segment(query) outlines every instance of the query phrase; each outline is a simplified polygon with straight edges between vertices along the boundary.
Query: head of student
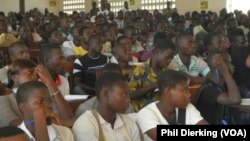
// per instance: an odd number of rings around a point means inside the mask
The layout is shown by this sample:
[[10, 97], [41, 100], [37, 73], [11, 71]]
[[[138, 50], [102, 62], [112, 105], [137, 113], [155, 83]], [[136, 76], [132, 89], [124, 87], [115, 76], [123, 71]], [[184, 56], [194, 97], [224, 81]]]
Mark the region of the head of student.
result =
[[166, 103], [173, 105], [174, 107], [183, 108], [187, 106], [190, 101], [190, 98], [191, 96], [188, 90], [189, 80], [187, 76], [184, 73], [173, 70], [169, 70], [162, 72], [158, 77], [158, 85], [160, 92], [161, 96], [160, 101]]
[[152, 61], [156, 63], [157, 67], [161, 69], [166, 68], [168, 67], [171, 61], [175, 54], [175, 46], [171, 40], [165, 39], [161, 39], [163, 40], [159, 40], [157, 44], [155, 46], [153, 50], [153, 54]]
[[28, 141], [28, 139], [24, 131], [21, 129], [17, 127], [9, 126], [5, 127], [1, 127], [0, 130], [0, 141]]
[[51, 31], [49, 41], [52, 43], [57, 43], [61, 45], [64, 41], [63, 35], [62, 35], [60, 31], [56, 30], [52, 30], [54, 31]]
[[196, 51], [196, 44], [194, 38], [192, 34], [184, 33], [182, 33], [176, 37], [176, 46], [178, 50], [178, 53], [191, 56], [192, 55], [194, 55]]
[[44, 67], [48, 69], [50, 73], [54, 73], [59, 74], [63, 73], [65, 64], [65, 56], [64, 56], [62, 51], [60, 45], [56, 43], [48, 43], [50, 44], [45, 44], [40, 50], [39, 58], [41, 62], [44, 66]]
[[226, 52], [226, 49], [227, 45], [225, 41], [225, 37], [222, 34], [213, 32], [212, 33], [208, 33], [205, 38], [204, 40], [204, 44], [208, 49], [209, 52], [224, 53]]
[[126, 62], [130, 62], [128, 61], [132, 60], [132, 56], [131, 51], [129, 47], [126, 47], [126, 44], [116, 44], [112, 49], [112, 53], [118, 61]]
[[32, 119], [34, 119], [33, 115], [34, 111], [41, 108], [42, 109], [45, 111], [51, 111], [51, 100], [49, 95], [50, 93], [48, 88], [44, 83], [34, 80], [36, 81], [30, 81], [23, 84], [19, 86], [19, 87], [16, 94], [16, 100], [20, 110], [22, 113], [25, 120]]
[[109, 63], [105, 64], [102, 70], [102, 74], [110, 72], [118, 73], [122, 74], [122, 69], [118, 64], [112, 63]]
[[112, 72], [107, 72], [100, 76], [96, 83], [96, 90], [97, 98], [101, 106], [104, 106], [109, 109], [113, 112], [118, 113], [125, 113], [129, 106], [130, 101], [130, 97], [129, 96], [130, 91], [126, 78], [121, 75], [123, 74]]
[[18, 59], [29, 59], [30, 55], [27, 47], [24, 43], [20, 42], [16, 42], [12, 44], [11, 44], [8, 49], [8, 51], [10, 58], [11, 62], [12, 62]]
[[101, 53], [102, 49], [102, 37], [98, 35], [91, 35], [88, 42], [89, 50], [89, 52], [93, 52], [98, 54]]
[[10, 66], [8, 73], [9, 77], [12, 81], [11, 80], [9, 86], [13, 85], [13, 83], [17, 85], [20, 85], [24, 83], [32, 80], [36, 80], [38, 79], [35, 71], [36, 64], [30, 60], [24, 59], [19, 59], [15, 61], [14, 60]]

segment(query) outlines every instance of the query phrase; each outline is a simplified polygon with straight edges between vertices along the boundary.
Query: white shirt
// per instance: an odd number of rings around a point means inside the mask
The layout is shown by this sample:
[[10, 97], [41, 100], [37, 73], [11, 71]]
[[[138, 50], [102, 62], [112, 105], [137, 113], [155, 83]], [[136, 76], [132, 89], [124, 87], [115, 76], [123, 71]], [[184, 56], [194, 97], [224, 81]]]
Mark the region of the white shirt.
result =
[[[170, 125], [162, 115], [155, 104], [159, 102], [154, 102], [152, 103], [140, 110], [136, 116], [137, 122], [144, 136], [144, 140], [147, 141], [152, 141], [152, 139], [148, 136], [147, 136], [146, 132], [149, 130], [157, 127], [157, 125]], [[199, 111], [190, 103], [189, 103], [186, 108], [186, 124], [189, 125], [194, 125], [198, 123], [199, 121], [203, 119], [201, 116]], [[178, 109], [176, 109], [176, 114], [178, 114]]]
[[6, 66], [0, 69], [0, 81], [5, 84], [8, 84], [8, 77], [7, 73], [8, 73], [9, 66]]
[[136, 53], [144, 51], [145, 49], [142, 47], [141, 42], [137, 41], [132, 45], [132, 53]]
[[76, 47], [76, 46], [73, 41], [74, 40], [69, 40], [71, 41], [64, 41], [63, 43], [63, 47], [69, 48], [72, 49], [75, 47]]
[[[140, 141], [140, 137], [138, 128], [135, 122], [127, 115], [125, 115], [117, 114], [116, 120], [114, 124], [114, 129], [112, 129], [111, 124], [107, 122], [98, 114], [100, 121], [101, 126], [106, 141]], [[98, 141], [99, 139], [99, 126], [96, 120], [91, 111], [87, 111], [78, 118], [75, 123], [73, 127], [73, 131], [75, 138], [76, 141], [84, 141], [82, 140], [91, 141]], [[124, 123], [125, 121], [126, 125]]]
[[[69, 129], [65, 127], [52, 124], [52, 125], [47, 126], [48, 133], [50, 141], [74, 141], [74, 138], [72, 133]], [[35, 141], [35, 139], [31, 133], [26, 127], [23, 121], [18, 127], [19, 128], [23, 130], [28, 136], [29, 137], [29, 141]]]
[[58, 86], [58, 88], [63, 96], [71, 94], [70, 93], [70, 88], [68, 80], [63, 76], [61, 75], [59, 75], [59, 77], [61, 81], [61, 85]]

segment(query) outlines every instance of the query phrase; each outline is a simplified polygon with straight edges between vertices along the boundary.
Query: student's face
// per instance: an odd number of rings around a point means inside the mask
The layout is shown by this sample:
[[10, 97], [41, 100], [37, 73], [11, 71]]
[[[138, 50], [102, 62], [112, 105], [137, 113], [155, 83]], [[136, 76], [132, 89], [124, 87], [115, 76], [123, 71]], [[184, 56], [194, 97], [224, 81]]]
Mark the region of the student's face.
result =
[[19, 46], [15, 48], [15, 50], [13, 54], [10, 58], [11, 58], [11, 61], [14, 61], [18, 59], [29, 59], [30, 55], [28, 49], [25, 45], [19, 45]]
[[218, 36], [214, 36], [212, 40], [212, 44], [213, 45], [209, 46], [209, 50], [211, 50], [217, 52], [226, 52], [226, 45], [225, 38], [221, 35], [216, 35]]
[[236, 36], [235, 38], [234, 36], [234, 41], [232, 42], [231, 43], [233, 47], [236, 46], [236, 47], [240, 47], [244, 46], [245, 42], [246, 44], [245, 40], [245, 37], [243, 36]]
[[129, 38], [125, 38], [118, 43], [121, 44], [125, 47], [126, 47], [129, 52], [133, 51], [132, 50], [132, 46], [131, 42]]
[[64, 67], [66, 62], [65, 58], [61, 49], [55, 49], [51, 52], [53, 52], [53, 55], [51, 55], [51, 59], [50, 57], [46, 64], [47, 69], [52, 72], [54, 73], [58, 73], [59, 74], [63, 73]]
[[124, 46], [122, 46], [120, 50], [119, 49], [118, 54], [119, 58], [123, 61], [128, 62], [132, 60], [132, 57], [131, 50], [130, 50]]
[[192, 35], [184, 37], [185, 38], [181, 47], [180, 46], [180, 51], [188, 55], [190, 55], [190, 56], [195, 54], [196, 50], [196, 42], [194, 40], [193, 36]]
[[93, 33], [91, 29], [89, 28], [85, 30], [83, 34], [83, 40], [86, 42], [88, 42], [90, 37], [92, 34]]
[[21, 108], [23, 113], [26, 113], [29, 118], [33, 118], [33, 113], [36, 109], [40, 109], [41, 108], [45, 110], [46, 111], [50, 111], [51, 109], [51, 100], [50, 98], [48, 89], [44, 88], [37, 88], [39, 89], [34, 89], [31, 91], [32, 93], [28, 99], [27, 103], [24, 103], [24, 107]]
[[22, 39], [28, 39], [29, 35], [30, 37], [31, 31], [31, 30], [29, 26], [22, 26], [20, 30], [20, 33], [19, 34]]
[[183, 81], [182, 83], [177, 84], [175, 88], [170, 88], [171, 98], [172, 104], [177, 107], [182, 108], [186, 107], [190, 101], [191, 95], [188, 89], [188, 85], [187, 87], [186, 85]]
[[102, 41], [101, 37], [97, 37], [94, 42], [92, 42], [90, 46], [92, 50], [98, 53], [101, 53], [102, 49]]
[[123, 81], [121, 81], [115, 84], [112, 89], [108, 90], [107, 101], [107, 105], [108, 103], [109, 108], [118, 113], [125, 113], [129, 106], [130, 102], [130, 98], [129, 96], [130, 90], [127, 82]]
[[169, 50], [165, 50], [161, 52], [157, 52], [156, 54], [158, 66], [162, 68], [167, 68], [169, 65], [175, 54], [176, 53], [172, 50], [168, 49]]
[[18, 74], [15, 74], [12, 78], [14, 82], [18, 85], [20, 85], [26, 82], [32, 81], [33, 80], [37, 80], [38, 78], [35, 72], [35, 68], [26, 68], [21, 70], [20, 70]]
[[61, 45], [64, 41], [62, 34], [58, 31], [54, 32], [52, 36], [52, 40], [56, 43], [60, 44]]
[[28, 139], [26, 135], [24, 134], [19, 134], [14, 136], [8, 137], [0, 138], [0, 141], [28, 141]]

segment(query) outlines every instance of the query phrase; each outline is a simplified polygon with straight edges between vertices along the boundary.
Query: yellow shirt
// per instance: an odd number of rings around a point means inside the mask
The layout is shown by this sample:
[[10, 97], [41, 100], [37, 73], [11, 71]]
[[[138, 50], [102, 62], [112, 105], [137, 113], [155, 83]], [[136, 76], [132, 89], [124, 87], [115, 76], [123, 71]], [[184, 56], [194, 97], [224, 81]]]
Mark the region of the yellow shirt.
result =
[[[134, 73], [132, 77], [130, 83], [129, 81], [129, 85], [132, 91], [136, 91], [137, 90], [148, 86], [152, 84], [153, 83], [157, 82], [157, 76], [154, 72], [152, 68], [150, 67], [149, 63], [144, 63], [146, 64], [138, 66], [134, 69]], [[132, 101], [132, 104], [134, 108], [134, 111], [137, 112], [141, 109], [149, 104], [154, 101], [158, 101], [160, 99], [160, 95], [156, 92], [153, 91], [146, 94], [145, 97]]]
[[88, 53], [89, 52], [85, 50], [81, 47], [75, 47], [72, 49], [75, 56], [82, 56]]

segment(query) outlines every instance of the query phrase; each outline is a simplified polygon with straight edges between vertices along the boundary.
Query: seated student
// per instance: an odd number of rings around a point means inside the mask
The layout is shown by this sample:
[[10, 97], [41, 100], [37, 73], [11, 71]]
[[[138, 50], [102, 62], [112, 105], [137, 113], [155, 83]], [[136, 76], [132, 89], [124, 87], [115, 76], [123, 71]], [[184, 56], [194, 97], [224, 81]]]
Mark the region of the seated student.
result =
[[129, 83], [131, 90], [133, 91], [131, 95], [132, 102], [134, 109], [136, 112], [150, 103], [154, 101], [158, 101], [159, 99], [159, 95], [155, 91], [157, 88], [157, 82], [156, 84], [157, 79], [157, 75], [162, 71], [168, 68], [170, 62], [175, 54], [175, 47], [171, 40], [163, 39], [165, 40], [161, 40], [158, 42], [153, 50], [153, 55], [151, 59], [146, 63], [142, 65], [138, 65], [134, 70], [134, 74], [131, 79]]
[[[221, 107], [225, 105], [233, 105], [238, 104], [241, 102], [241, 98], [239, 90], [237, 86], [230, 73], [229, 69], [227, 65], [224, 61], [221, 55], [213, 53], [209, 53], [208, 58], [208, 63], [211, 69], [211, 73], [208, 75], [208, 79], [204, 82], [199, 91], [196, 103], [197, 108], [201, 113], [201, 114], [209, 123], [214, 124], [219, 124], [218, 118], [220, 110]], [[224, 82], [226, 84], [227, 90], [223, 87]]]
[[68, 128], [61, 126], [60, 125], [60, 121], [58, 117], [51, 110], [50, 101], [51, 103], [50, 97], [51, 97], [50, 92], [48, 88], [44, 83], [37, 81], [29, 81], [19, 86], [19, 87], [16, 94], [16, 100], [20, 110], [22, 113], [23, 117], [23, 121], [18, 127], [21, 129], [28, 135], [29, 139], [35, 141], [35, 140], [40, 141], [52, 141], [56, 140], [65, 141], [74, 141], [74, 138], [72, 132]]
[[26, 136], [24, 131], [16, 127], [11, 126], [7, 126], [5, 127], [1, 127], [0, 130], [0, 141], [28, 141], [28, 140], [27, 136]]
[[128, 37], [131, 41], [132, 45], [132, 52], [133, 56], [138, 57], [136, 58], [140, 59], [142, 54], [145, 50], [142, 46], [142, 45], [137, 39], [138, 33], [137, 28], [136, 30], [133, 26], [129, 26], [125, 28], [124, 31], [124, 35]]
[[0, 48], [5, 47], [9, 47], [9, 45], [11, 45], [13, 43], [18, 41], [18, 40], [15, 36], [14, 34], [10, 33], [7, 32], [7, 22], [4, 20], [0, 20]]
[[[29, 59], [29, 52], [27, 47], [21, 42], [16, 42], [12, 44], [11, 44], [8, 49], [8, 51], [9, 57], [11, 62], [13, 62], [18, 59]], [[5, 84], [8, 84], [8, 77], [7, 73], [9, 69], [9, 65], [6, 66], [0, 69], [0, 81]]]
[[[133, 68], [130, 64], [131, 61], [133, 63], [131, 51], [131, 48], [125, 43], [120, 43], [123, 42], [127, 42], [125, 41], [119, 41], [122, 40], [127, 40], [129, 45], [130, 44], [131, 44], [128, 38], [124, 36], [121, 36], [118, 38], [119, 42], [116, 46], [113, 47], [112, 50], [113, 57], [111, 57], [110, 62], [113, 63], [117, 63], [122, 68], [122, 72], [124, 76], [126, 76], [129, 80], [132, 77], [133, 73]], [[133, 62], [136, 63], [136, 62], [137, 61]], [[133, 59], [136, 60], [138, 59]], [[122, 38], [124, 39], [121, 39]]]
[[82, 56], [87, 54], [88, 53], [88, 49], [89, 47], [88, 42], [90, 38], [90, 37], [93, 33], [90, 27], [84, 27], [80, 28], [78, 32], [79, 36], [80, 44], [78, 45], [77, 43], [76, 46], [73, 47], [72, 50], [75, 56], [81, 57]]
[[[95, 96], [81, 104], [76, 111], [75, 116], [77, 118], [81, 115], [88, 110], [91, 110], [96, 108], [98, 104], [98, 101], [96, 96]], [[120, 66], [117, 64], [111, 63], [107, 63], [109, 64], [106, 64], [102, 70], [101, 75], [103, 75], [105, 73], [111, 72], [115, 72], [121, 74], [122, 74], [122, 70]], [[133, 111], [132, 106], [130, 106], [130, 107], [127, 111], [126, 113], [132, 113]]]
[[92, 72], [91, 68], [101, 67], [107, 63], [108, 63], [109, 59], [105, 56], [101, 54], [102, 49], [102, 45], [101, 36], [97, 35], [92, 35], [89, 39], [89, 43], [88, 41], [89, 46], [89, 50], [87, 54], [75, 60], [73, 68], [73, 74], [75, 87], [74, 89], [75, 93], [82, 94], [95, 94], [94, 87], [95, 87], [96, 75], [95, 70], [93, 71]]
[[63, 96], [71, 94], [70, 93], [70, 87], [67, 78], [61, 75], [62, 74], [64, 73], [64, 69], [66, 61], [61, 48], [59, 44], [54, 43], [50, 43], [45, 45], [41, 48], [39, 56], [40, 60], [40, 61], [43, 65], [49, 72], [52, 78], [55, 82], [57, 87], [60, 91]]
[[[60, 116], [64, 120], [73, 118], [73, 113], [69, 106], [58, 89], [55, 83], [51, 77], [49, 73], [43, 66], [39, 65], [37, 66], [31, 61], [23, 59], [19, 59], [12, 63], [10, 70], [9, 75], [13, 82], [16, 87], [26, 82], [34, 80], [38, 80], [38, 78], [44, 83], [47, 85], [50, 90], [51, 94], [54, 95], [52, 98], [54, 109]], [[16, 118], [17, 121], [15, 123], [15, 118], [12, 117], [13, 112], [11, 112], [0, 118], [5, 117], [8, 115], [13, 118], [4, 119], [9, 122], [7, 122], [7, 124], [16, 125], [18, 122], [20, 118]], [[16, 108], [12, 106], [8, 106], [4, 105], [8, 108], [0, 108], [4, 110], [11, 108], [9, 111], [13, 111], [16, 113], [13, 113], [19, 117], [15, 109]], [[13, 101], [6, 101], [8, 105], [9, 104], [17, 106], [16, 105], [16, 101], [12, 99], [16, 96], [12, 94], [12, 98], [11, 100]], [[69, 126], [71, 125], [66, 125]]]
[[[178, 53], [173, 59], [170, 66], [171, 66], [172, 69], [185, 72], [186, 73], [191, 77], [191, 83], [198, 83], [198, 84], [202, 83], [205, 79], [210, 70], [206, 62], [200, 58], [194, 56], [196, 52], [196, 45], [192, 34], [182, 33], [176, 37], [176, 48], [178, 49]], [[204, 77], [200, 77], [201, 74]]]
[[96, 91], [98, 102], [99, 102], [96, 110], [88, 111], [83, 114], [78, 118], [73, 127], [73, 132], [75, 136], [76, 141], [88, 140], [95, 141], [101, 140], [116, 141], [140, 141], [139, 131], [136, 124], [128, 115], [124, 115], [129, 106], [130, 101], [129, 94], [129, 88], [126, 80], [121, 74], [117, 73], [110, 72], [104, 74], [97, 80], [96, 85]]
[[[160, 101], [152, 103], [145, 107], [139, 111], [136, 117], [137, 118], [137, 122], [144, 135], [144, 140], [147, 141], [156, 140], [157, 131], [156, 130], [157, 125], [168, 125], [185, 124], [189, 125], [202, 124], [208, 124], [202, 117], [199, 112], [190, 102], [190, 94], [188, 90], [189, 80], [187, 76], [181, 72], [178, 72], [174, 70], [168, 70], [161, 73], [158, 77], [158, 85], [160, 92], [161, 98], [160, 96]], [[180, 115], [184, 115], [185, 112], [185, 116], [181, 117], [177, 117]]]

